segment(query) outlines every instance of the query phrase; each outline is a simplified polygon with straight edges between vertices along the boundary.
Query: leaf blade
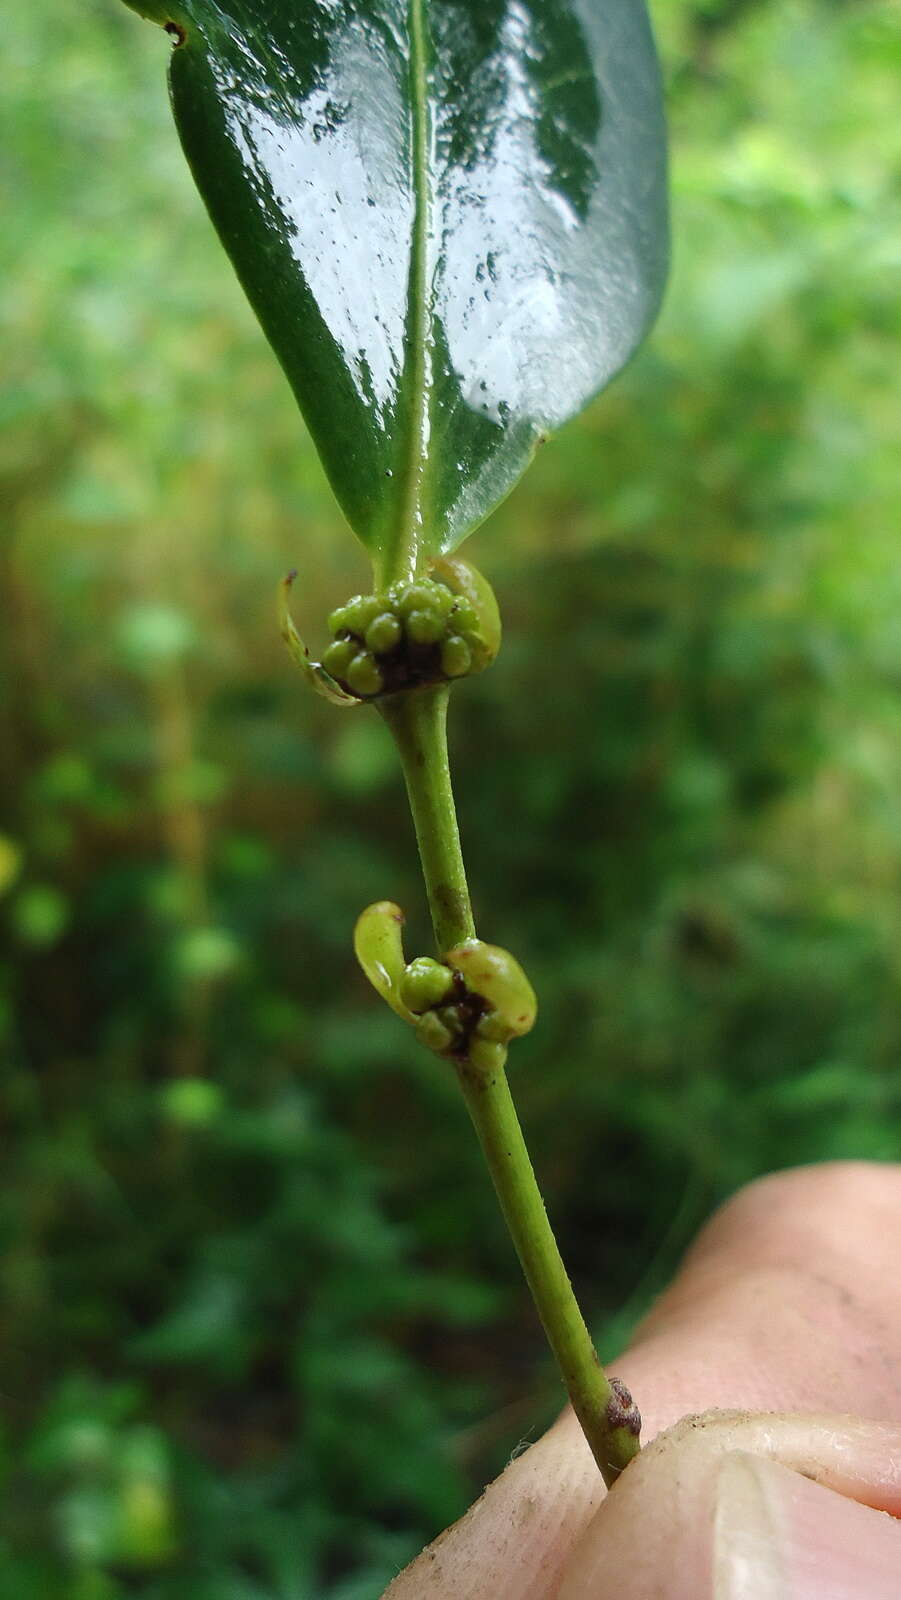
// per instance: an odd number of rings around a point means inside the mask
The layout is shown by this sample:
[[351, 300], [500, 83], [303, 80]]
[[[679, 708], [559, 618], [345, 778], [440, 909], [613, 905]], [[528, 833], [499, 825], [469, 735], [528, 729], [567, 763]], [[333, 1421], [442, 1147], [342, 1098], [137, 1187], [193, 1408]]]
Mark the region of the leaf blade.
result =
[[386, 580], [415, 570], [456, 545], [516, 483], [540, 439], [580, 409], [623, 366], [654, 318], [665, 280], [667, 251], [665, 139], [656, 55], [643, 0], [348, 0], [182, 0], [174, 13], [159, 0], [128, 0], [135, 8], [178, 25], [184, 39], [173, 53], [170, 82], [176, 121], [192, 170], [220, 236], [298, 399], [343, 509]]

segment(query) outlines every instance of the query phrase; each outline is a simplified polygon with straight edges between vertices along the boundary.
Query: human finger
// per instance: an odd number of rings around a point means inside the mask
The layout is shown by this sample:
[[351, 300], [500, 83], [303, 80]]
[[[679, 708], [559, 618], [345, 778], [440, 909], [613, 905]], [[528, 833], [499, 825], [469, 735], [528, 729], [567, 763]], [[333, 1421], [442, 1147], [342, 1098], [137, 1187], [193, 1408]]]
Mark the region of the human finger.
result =
[[595, 1513], [570, 1554], [554, 1600], [822, 1600], [897, 1600], [901, 1587], [901, 1427], [851, 1418], [713, 1412], [677, 1423], [642, 1452]]
[[[615, 1366], [643, 1407], [646, 1441], [683, 1416], [714, 1407], [869, 1415], [901, 1423], [901, 1289], [892, 1258], [901, 1199], [901, 1167], [860, 1163], [833, 1163], [779, 1174], [750, 1185], [725, 1205], [700, 1234], [676, 1279], [640, 1330], [631, 1350]], [[465, 1517], [424, 1552], [389, 1588], [387, 1600], [540, 1600], [556, 1592], [567, 1558], [603, 1502], [604, 1488], [573, 1415], [567, 1410], [550, 1431], [495, 1481]]]

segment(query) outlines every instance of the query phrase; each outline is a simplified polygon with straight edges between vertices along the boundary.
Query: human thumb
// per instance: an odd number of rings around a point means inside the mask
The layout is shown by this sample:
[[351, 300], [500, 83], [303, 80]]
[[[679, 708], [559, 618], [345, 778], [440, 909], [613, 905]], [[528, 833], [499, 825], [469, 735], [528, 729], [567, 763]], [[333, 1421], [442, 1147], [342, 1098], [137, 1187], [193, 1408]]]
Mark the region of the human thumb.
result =
[[659, 1437], [634, 1462], [596, 1512], [566, 1564], [557, 1600], [758, 1600], [897, 1600], [901, 1589], [901, 1455], [901, 1429], [850, 1418], [713, 1412], [685, 1419]]
[[[391, 1600], [570, 1600], [590, 1593], [593, 1600], [710, 1599], [715, 1555], [740, 1549], [740, 1527], [761, 1527], [739, 1509], [752, 1499], [771, 1519], [767, 1538], [748, 1536], [758, 1553], [770, 1545], [774, 1517], [787, 1533], [782, 1568], [796, 1585], [773, 1591], [794, 1600], [803, 1568], [789, 1541], [822, 1519], [817, 1541], [828, 1552], [827, 1533], [862, 1517], [867, 1525], [849, 1533], [852, 1544], [894, 1538], [898, 1528], [878, 1513], [899, 1509], [891, 1498], [901, 1477], [901, 1285], [894, 1261], [901, 1204], [901, 1166], [860, 1163], [834, 1163], [776, 1174], [742, 1189], [705, 1227], [674, 1280], [613, 1370], [625, 1380], [643, 1411], [645, 1448], [606, 1499], [597, 1470], [571, 1411], [510, 1466], [463, 1519], [425, 1551], [390, 1587]], [[652, 1531], [669, 1505], [668, 1541], [679, 1548], [687, 1583]], [[698, 1426], [687, 1421], [658, 1444], [647, 1444], [679, 1421], [713, 1409], [743, 1413]], [[831, 1437], [843, 1442], [845, 1465], [858, 1463], [844, 1480], [834, 1472], [836, 1451], [818, 1456]], [[748, 1554], [749, 1585], [732, 1591], [743, 1600], [764, 1598]], [[626, 1591], [630, 1564], [646, 1584]], [[877, 1419], [854, 1435], [852, 1417]], [[701, 1545], [691, 1543], [690, 1528], [710, 1534]], [[901, 1596], [901, 1575], [892, 1589], [871, 1591]], [[858, 1597], [872, 1592], [859, 1582]]]

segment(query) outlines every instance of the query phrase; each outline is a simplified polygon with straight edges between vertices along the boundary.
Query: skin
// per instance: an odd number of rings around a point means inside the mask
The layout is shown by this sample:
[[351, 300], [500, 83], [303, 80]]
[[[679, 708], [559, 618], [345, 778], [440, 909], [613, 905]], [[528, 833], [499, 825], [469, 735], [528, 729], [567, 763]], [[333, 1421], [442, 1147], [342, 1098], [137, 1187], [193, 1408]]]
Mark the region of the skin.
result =
[[901, 1286], [896, 1243], [901, 1212], [901, 1165], [833, 1163], [774, 1175], [750, 1185], [725, 1205], [703, 1229], [676, 1277], [612, 1370], [628, 1384], [644, 1412], [643, 1451], [608, 1496], [570, 1412], [493, 1483], [463, 1519], [436, 1540], [386, 1591], [385, 1600], [731, 1600], [892, 1600], [901, 1595], [901, 1393]]

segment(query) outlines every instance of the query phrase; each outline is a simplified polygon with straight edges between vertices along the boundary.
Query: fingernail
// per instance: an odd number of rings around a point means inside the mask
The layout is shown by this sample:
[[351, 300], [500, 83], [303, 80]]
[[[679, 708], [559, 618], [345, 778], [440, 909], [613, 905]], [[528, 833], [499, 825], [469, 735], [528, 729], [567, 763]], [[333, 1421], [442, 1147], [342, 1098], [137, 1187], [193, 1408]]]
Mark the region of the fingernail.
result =
[[750, 1454], [731, 1452], [722, 1458], [717, 1470], [714, 1487], [713, 1600], [790, 1600], [783, 1556], [787, 1542], [779, 1508], [766, 1474], [759, 1470], [771, 1464]]
[[890, 1515], [849, 1499], [772, 1460], [737, 1452], [724, 1456], [717, 1472], [714, 1503], [713, 1586], [714, 1600], [825, 1600], [897, 1600], [901, 1592], [901, 1524]]

